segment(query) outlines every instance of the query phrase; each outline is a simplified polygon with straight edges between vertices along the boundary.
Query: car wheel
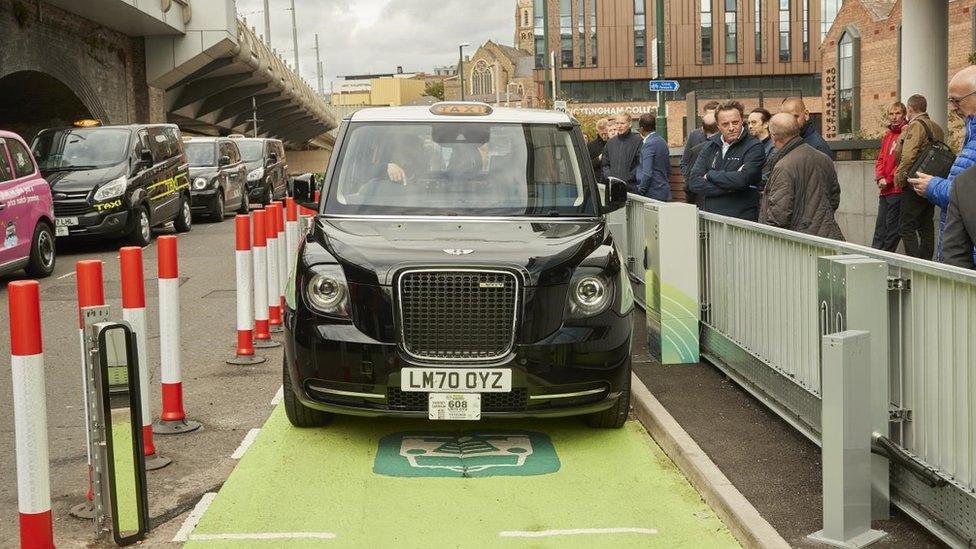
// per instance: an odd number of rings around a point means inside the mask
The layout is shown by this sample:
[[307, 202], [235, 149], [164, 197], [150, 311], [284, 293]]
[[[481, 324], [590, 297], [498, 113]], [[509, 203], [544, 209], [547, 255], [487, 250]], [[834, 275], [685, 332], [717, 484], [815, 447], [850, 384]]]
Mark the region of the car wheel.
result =
[[239, 214], [246, 215], [249, 213], [250, 209], [249, 194], [247, 190], [243, 188], [240, 208], [237, 213]]
[[269, 185], [265, 187], [265, 191], [262, 197], [261, 203], [266, 206], [270, 204], [274, 201], [273, 195], [273, 191], [269, 183]]
[[619, 428], [623, 426], [627, 419], [630, 407], [631, 391], [631, 376], [629, 366], [624, 387], [622, 392], [616, 403], [611, 408], [585, 416], [585, 419], [588, 425], [595, 428]]
[[286, 415], [291, 424], [296, 427], [305, 428], [323, 427], [330, 423], [334, 416], [334, 414], [306, 407], [296, 396], [293, 388], [289, 369], [283, 359], [283, 398]]
[[222, 189], [218, 189], [216, 197], [211, 207], [210, 216], [211, 220], [218, 223], [223, 221], [225, 210], [224, 211], [225, 202]]
[[174, 228], [179, 233], [185, 233], [190, 231], [192, 226], [192, 217], [191, 204], [189, 198], [185, 195], [184, 195], [181, 202], [180, 208], [180, 212], [174, 222]]
[[35, 278], [45, 278], [49, 276], [53, 273], [56, 261], [55, 238], [51, 230], [50, 226], [45, 223], [39, 223], [35, 229], [31, 246], [30, 256], [28, 264], [25, 270], [28, 276]]
[[132, 213], [137, 217], [135, 223], [129, 238], [131, 244], [141, 247], [147, 246], [151, 243], [152, 237], [151, 223], [148, 210], [145, 208], [140, 208]]

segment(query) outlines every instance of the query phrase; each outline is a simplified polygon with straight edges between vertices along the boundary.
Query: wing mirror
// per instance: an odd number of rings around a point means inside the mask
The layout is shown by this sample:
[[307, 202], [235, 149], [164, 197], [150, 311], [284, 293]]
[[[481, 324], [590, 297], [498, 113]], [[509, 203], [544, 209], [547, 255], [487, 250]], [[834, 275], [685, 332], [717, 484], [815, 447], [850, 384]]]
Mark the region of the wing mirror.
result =
[[225, 155], [220, 157], [218, 166], [219, 165], [221, 167], [230, 165], [230, 157]]
[[267, 165], [271, 166], [278, 163], [278, 159], [277, 154], [273, 153], [271, 153], [268, 158]]
[[317, 188], [316, 182], [314, 174], [304, 174], [293, 179], [293, 195], [297, 202], [303, 207], [318, 211], [319, 203], [315, 200], [315, 192]]
[[148, 168], [154, 165], [154, 160], [151, 151], [147, 149], [143, 149], [140, 154], [138, 162], [139, 166]]
[[628, 188], [626, 182], [618, 178], [610, 176], [608, 183], [605, 186], [605, 191], [604, 204], [601, 209], [602, 213], [609, 213], [623, 208], [626, 204], [628, 196]]

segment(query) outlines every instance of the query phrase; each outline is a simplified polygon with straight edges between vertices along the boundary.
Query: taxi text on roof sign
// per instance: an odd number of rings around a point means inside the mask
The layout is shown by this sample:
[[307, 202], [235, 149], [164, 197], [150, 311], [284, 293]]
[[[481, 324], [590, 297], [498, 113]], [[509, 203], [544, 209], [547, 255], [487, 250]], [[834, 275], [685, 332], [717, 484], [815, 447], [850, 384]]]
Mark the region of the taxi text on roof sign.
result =
[[430, 107], [430, 112], [435, 115], [475, 116], [483, 116], [490, 115], [493, 111], [492, 107], [483, 103], [455, 102], [457, 103], [437, 103]]

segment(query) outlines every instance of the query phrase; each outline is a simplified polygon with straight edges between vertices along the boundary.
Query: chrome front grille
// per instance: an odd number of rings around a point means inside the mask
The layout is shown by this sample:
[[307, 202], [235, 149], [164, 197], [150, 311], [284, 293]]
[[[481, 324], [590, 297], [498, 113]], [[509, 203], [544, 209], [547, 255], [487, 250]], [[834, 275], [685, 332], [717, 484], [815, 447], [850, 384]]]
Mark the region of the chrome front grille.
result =
[[415, 358], [438, 361], [481, 361], [498, 359], [509, 353], [513, 346], [520, 292], [519, 281], [515, 274], [503, 271], [467, 270], [415, 270], [401, 273], [398, 283], [398, 295], [402, 342], [405, 351]]

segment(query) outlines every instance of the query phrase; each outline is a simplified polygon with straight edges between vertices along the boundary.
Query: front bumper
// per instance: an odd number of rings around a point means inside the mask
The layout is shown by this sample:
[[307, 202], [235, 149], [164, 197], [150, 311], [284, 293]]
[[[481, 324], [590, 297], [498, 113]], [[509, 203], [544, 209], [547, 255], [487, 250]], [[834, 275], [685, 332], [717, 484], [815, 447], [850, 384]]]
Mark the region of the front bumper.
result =
[[218, 189], [205, 189], [201, 190], [191, 190], [191, 213], [200, 213], [209, 212], [217, 196]]
[[122, 237], [130, 232], [130, 216], [128, 211], [101, 212], [95, 211], [75, 216], [65, 216], [77, 218], [78, 224], [68, 227], [68, 237], [84, 237], [88, 236], [110, 238]]
[[[609, 322], [599, 326], [573, 327], [565, 326], [539, 342], [517, 345], [509, 355], [500, 361], [488, 364], [450, 365], [456, 367], [504, 368], [512, 370], [512, 393], [482, 393], [482, 417], [512, 418], [527, 417], [556, 417], [589, 414], [610, 408], [621, 398], [629, 376], [632, 329], [630, 315], [620, 316], [611, 312], [605, 314]], [[429, 363], [415, 361], [402, 352], [397, 344], [377, 341], [350, 324], [338, 324], [306, 311], [285, 310], [285, 365], [289, 370], [296, 396], [305, 406], [333, 413], [364, 416], [428, 417], [426, 392], [401, 392], [400, 372], [403, 367], [437, 367]]]
[[255, 181], [248, 181], [245, 183], [245, 187], [250, 199], [261, 199], [267, 186], [267, 176]]

